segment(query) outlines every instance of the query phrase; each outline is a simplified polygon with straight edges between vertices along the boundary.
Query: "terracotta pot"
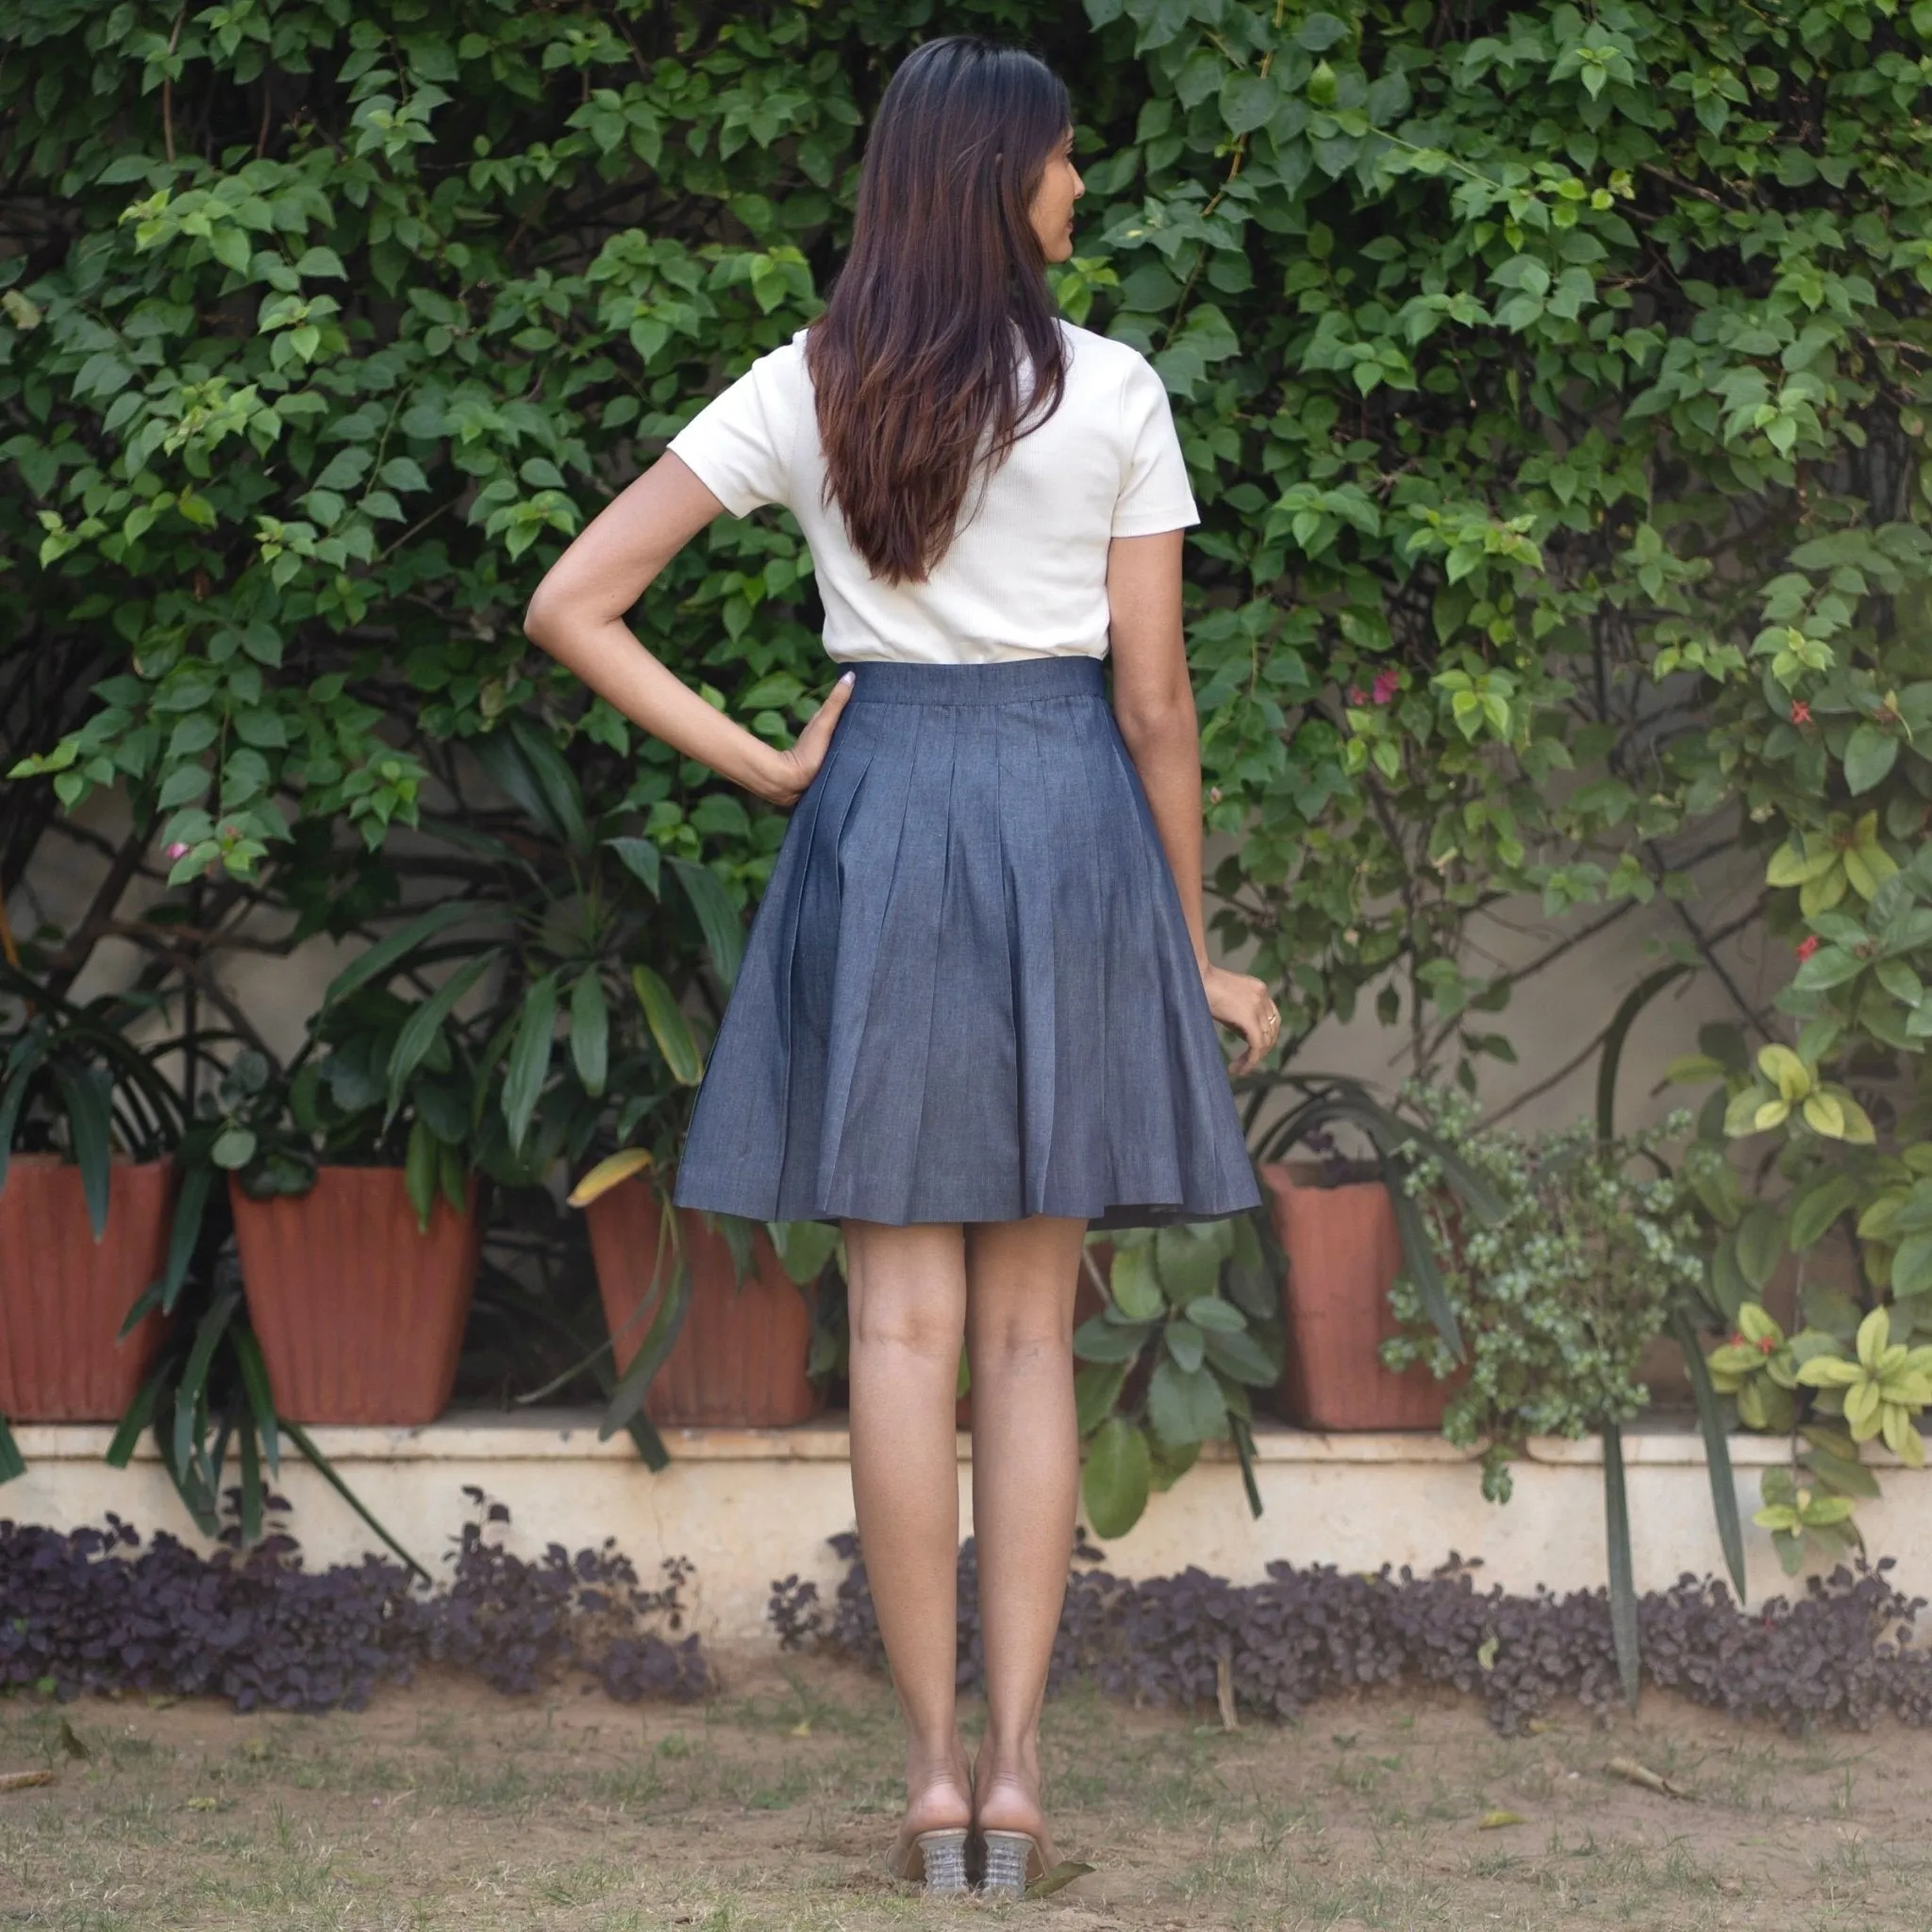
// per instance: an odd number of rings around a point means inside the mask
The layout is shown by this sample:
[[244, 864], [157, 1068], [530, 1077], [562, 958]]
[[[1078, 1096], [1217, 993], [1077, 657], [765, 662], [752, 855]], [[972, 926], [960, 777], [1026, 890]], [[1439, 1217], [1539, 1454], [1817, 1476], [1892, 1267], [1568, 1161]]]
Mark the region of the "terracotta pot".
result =
[[16, 1422], [99, 1422], [118, 1419], [137, 1391], [163, 1336], [165, 1324], [151, 1315], [123, 1342], [116, 1339], [132, 1302], [163, 1272], [176, 1177], [173, 1162], [115, 1163], [111, 1171], [108, 1221], [97, 1244], [87, 1214], [80, 1170], [52, 1156], [14, 1155], [0, 1197], [0, 1413]]
[[459, 1215], [439, 1194], [426, 1233], [420, 1229], [401, 1169], [323, 1167], [308, 1193], [254, 1201], [230, 1182], [238, 1244], [250, 1319], [263, 1352], [277, 1413], [296, 1423], [418, 1425], [433, 1421], [448, 1404], [478, 1267], [480, 1230], [472, 1178], [466, 1211]]
[[[644, 1412], [658, 1426], [781, 1427], [808, 1420], [824, 1407], [824, 1391], [806, 1375], [812, 1318], [806, 1298], [786, 1274], [763, 1229], [754, 1232], [754, 1273], [739, 1285], [729, 1246], [695, 1211], [678, 1211], [678, 1226], [691, 1274], [691, 1300], [677, 1340], [650, 1384]], [[599, 1286], [620, 1374], [640, 1348], [653, 1318], [637, 1314], [651, 1289], [658, 1254], [661, 1206], [656, 1190], [643, 1178], [632, 1178], [602, 1193], [586, 1210]]]
[[1454, 1384], [1438, 1382], [1424, 1365], [1393, 1374], [1380, 1360], [1379, 1346], [1400, 1329], [1388, 1297], [1403, 1259], [1395, 1218], [1386, 1186], [1380, 1180], [1332, 1187], [1306, 1184], [1290, 1166], [1263, 1165], [1274, 1228], [1290, 1266], [1283, 1291], [1289, 1347], [1279, 1393], [1290, 1420], [1305, 1427], [1328, 1431], [1439, 1430]]

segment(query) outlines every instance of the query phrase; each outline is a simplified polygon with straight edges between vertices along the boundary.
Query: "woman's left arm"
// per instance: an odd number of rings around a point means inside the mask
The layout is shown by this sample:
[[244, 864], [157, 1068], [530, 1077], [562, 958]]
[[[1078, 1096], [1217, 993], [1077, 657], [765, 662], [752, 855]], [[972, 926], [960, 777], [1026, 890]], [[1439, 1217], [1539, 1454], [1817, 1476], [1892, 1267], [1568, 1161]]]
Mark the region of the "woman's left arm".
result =
[[1203, 912], [1203, 840], [1198, 723], [1186, 659], [1181, 610], [1181, 575], [1184, 533], [1179, 531], [1113, 539], [1109, 548], [1107, 583], [1116, 721], [1141, 781], [1177, 890], [1210, 1010], [1217, 1021], [1242, 1033], [1248, 1045], [1229, 1070], [1238, 1074], [1252, 1071], [1274, 1041], [1274, 1008], [1263, 981], [1216, 966], [1208, 956]]

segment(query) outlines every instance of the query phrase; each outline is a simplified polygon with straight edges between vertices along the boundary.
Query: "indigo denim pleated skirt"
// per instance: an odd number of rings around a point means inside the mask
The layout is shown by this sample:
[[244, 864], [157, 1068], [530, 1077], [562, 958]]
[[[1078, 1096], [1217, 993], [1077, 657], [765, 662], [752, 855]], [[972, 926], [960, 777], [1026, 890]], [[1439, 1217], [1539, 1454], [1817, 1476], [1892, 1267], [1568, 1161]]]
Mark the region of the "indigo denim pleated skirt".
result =
[[678, 1205], [763, 1220], [855, 1218], [890, 1224], [1007, 1221], [1043, 1213], [1120, 1227], [1224, 1216], [1257, 1205], [1258, 1192], [1174, 881], [1139, 778], [1114, 723], [1099, 659], [1068, 656], [958, 667], [864, 661], [821, 771], [795, 807], [697, 1096], [675, 1191]]

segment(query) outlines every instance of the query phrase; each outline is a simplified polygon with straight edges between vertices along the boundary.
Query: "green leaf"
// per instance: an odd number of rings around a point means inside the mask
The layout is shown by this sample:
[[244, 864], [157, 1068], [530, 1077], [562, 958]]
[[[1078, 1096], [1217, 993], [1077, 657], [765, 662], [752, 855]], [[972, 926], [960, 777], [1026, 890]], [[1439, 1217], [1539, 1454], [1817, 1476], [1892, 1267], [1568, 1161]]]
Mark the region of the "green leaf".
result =
[[593, 967], [586, 970], [575, 982], [571, 999], [570, 1041], [574, 1062], [586, 1092], [594, 1098], [603, 1095], [608, 1076], [609, 1013], [598, 971]]
[[1785, 1220], [1780, 1210], [1760, 1202], [1747, 1211], [1736, 1233], [1736, 1254], [1740, 1271], [1752, 1290], [1761, 1291], [1769, 1281], [1785, 1250]]
[[359, 955], [325, 990], [322, 1003], [325, 1010], [366, 984], [384, 982], [406, 958], [425, 941], [464, 922], [483, 915], [490, 909], [468, 902], [455, 901], [432, 907]]
[[1870, 723], [1862, 723], [1852, 731], [1843, 755], [1843, 768], [1847, 790], [1856, 796], [1871, 791], [1889, 774], [1898, 756], [1899, 738]]
[[1233, 73], [1223, 85], [1220, 93], [1220, 107], [1223, 120], [1229, 132], [1237, 136], [1247, 134], [1266, 124], [1274, 114], [1281, 99], [1271, 77], [1261, 72]]
[[424, 1582], [431, 1581], [429, 1573], [396, 1539], [375, 1515], [341, 1476], [328, 1457], [318, 1448], [304, 1427], [285, 1419], [281, 1424], [282, 1431], [317, 1472], [394, 1555]]
[[1208, 1364], [1223, 1374], [1244, 1385], [1258, 1388], [1274, 1386], [1280, 1379], [1281, 1364], [1250, 1334], [1208, 1330], [1206, 1335], [1206, 1355]]
[[1137, 1322], [1152, 1321], [1164, 1313], [1165, 1302], [1154, 1272], [1153, 1250], [1148, 1244], [1117, 1247], [1109, 1272], [1108, 1290], [1114, 1304], [1121, 1313]]
[[470, 748], [490, 777], [518, 805], [536, 826], [573, 853], [588, 853], [591, 842], [575, 780], [549, 738], [517, 718], [507, 727], [470, 741]]
[[1176, 1366], [1185, 1373], [1191, 1374], [1200, 1369], [1205, 1358], [1206, 1338], [1202, 1331], [1183, 1318], [1176, 1318], [1164, 1324], [1164, 1339], [1168, 1353]]
[[1714, 1520], [1733, 1587], [1740, 1606], [1748, 1600], [1745, 1555], [1735, 1482], [1723, 1412], [1711, 1381], [1698, 1337], [1686, 1308], [1681, 1304], [1673, 1310], [1671, 1326], [1686, 1365], [1704, 1443]]
[[512, 1150], [520, 1152], [550, 1067], [557, 1007], [557, 988], [554, 976], [546, 973], [532, 983], [525, 998], [521, 1016], [510, 1048], [502, 1095], [502, 1108]]
[[415, 1212], [420, 1230], [426, 1233], [433, 1211], [440, 1161], [440, 1145], [426, 1121], [419, 1115], [413, 1124], [408, 1140], [405, 1163], [405, 1188], [408, 1198]]
[[26, 1467], [4, 1415], [0, 1415], [0, 1485], [25, 1474]]
[[1089, 1445], [1082, 1479], [1082, 1495], [1093, 1533], [1105, 1541], [1120, 1537], [1131, 1530], [1144, 1512], [1151, 1488], [1151, 1459], [1146, 1437], [1137, 1428], [1117, 1414], [1101, 1424]]
[[57, 1057], [50, 1064], [50, 1075], [64, 1104], [74, 1155], [80, 1171], [84, 1199], [96, 1243], [104, 1238], [109, 1215], [112, 1169], [112, 1121], [108, 1084], [106, 1075], [92, 1069], [77, 1067]]
[[651, 968], [640, 965], [632, 970], [632, 981], [652, 1035], [675, 1081], [691, 1087], [702, 1079], [704, 1061], [688, 1020], [663, 979]]
[[835, 1224], [814, 1221], [768, 1224], [768, 1233], [788, 1277], [798, 1287], [808, 1287], [817, 1281], [838, 1250], [841, 1233]]
[[1190, 1226], [1162, 1227], [1155, 1238], [1154, 1256], [1160, 1287], [1167, 1300], [1178, 1307], [1216, 1291], [1223, 1257], [1220, 1243], [1205, 1240]]
[[416, 1006], [399, 1032], [386, 1070], [386, 1124], [393, 1119], [403, 1104], [408, 1083], [456, 1006], [500, 956], [499, 948], [490, 947], [462, 965], [427, 998]]
[[[154, 1286], [158, 1304], [163, 1314], [174, 1310], [202, 1230], [207, 1201], [216, 1174], [213, 1166], [197, 1161], [184, 1173], [171, 1220], [169, 1241], [161, 1274]], [[123, 1338], [130, 1330], [124, 1324]]]
[[1108, 1363], [1128, 1361], [1138, 1357], [1146, 1341], [1155, 1332], [1155, 1324], [1128, 1324], [1111, 1320], [1103, 1315], [1091, 1318], [1076, 1329], [1073, 1339], [1073, 1349], [1076, 1357], [1084, 1361]]
[[1083, 1440], [1096, 1431], [1114, 1409], [1131, 1365], [1131, 1357], [1118, 1361], [1087, 1364], [1078, 1369], [1074, 1376], [1078, 1433]]
[[650, 1382], [675, 1344], [683, 1324], [691, 1297], [690, 1267], [680, 1254], [660, 1296], [658, 1307], [637, 1352], [612, 1390], [598, 1433], [600, 1441], [608, 1440], [641, 1415]]
[[632, 837], [608, 839], [606, 843], [629, 872], [642, 883], [655, 898], [659, 895], [662, 856], [659, 848], [649, 840]]
[[1606, 1424], [1602, 1429], [1605, 1481], [1605, 1508], [1609, 1595], [1613, 1645], [1625, 1701], [1631, 1709], [1637, 1708], [1641, 1690], [1641, 1657], [1639, 1621], [1621, 1429], [1616, 1424]]
[[247, 1326], [236, 1329], [232, 1339], [234, 1353], [256, 1429], [258, 1433], [266, 1464], [272, 1475], [278, 1473], [280, 1457], [278, 1420], [275, 1409], [266, 1367], [258, 1340]]
[[1247, 1322], [1241, 1310], [1217, 1294], [1198, 1297], [1187, 1304], [1184, 1312], [1195, 1325], [1205, 1330], [1216, 1330], [1225, 1333], [1246, 1333]]
[[1217, 1378], [1205, 1366], [1187, 1373], [1165, 1356], [1155, 1366], [1148, 1385], [1147, 1413], [1150, 1425], [1163, 1442], [1175, 1447], [1226, 1436], [1226, 1398]]
[[1932, 1233], [1912, 1234], [1900, 1242], [1893, 1257], [1890, 1278], [1891, 1292], [1898, 1298], [1913, 1298], [1932, 1291]]
[[1863, 1191], [1857, 1178], [1843, 1171], [1826, 1169], [1811, 1176], [1792, 1194], [1789, 1238], [1792, 1250], [1802, 1252], [1815, 1245], [1840, 1216], [1857, 1204]]
[[716, 873], [705, 866], [677, 858], [671, 861], [697, 917], [715, 973], [727, 994], [734, 985], [742, 957], [744, 934], [741, 918]]

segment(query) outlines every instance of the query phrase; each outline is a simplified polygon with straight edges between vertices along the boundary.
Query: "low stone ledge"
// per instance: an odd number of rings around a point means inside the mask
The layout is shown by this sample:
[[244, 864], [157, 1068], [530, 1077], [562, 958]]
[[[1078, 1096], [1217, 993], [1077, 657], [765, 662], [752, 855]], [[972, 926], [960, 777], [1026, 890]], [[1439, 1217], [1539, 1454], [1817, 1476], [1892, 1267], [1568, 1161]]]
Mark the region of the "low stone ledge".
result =
[[[515, 1411], [458, 1410], [423, 1426], [315, 1425], [308, 1432], [325, 1456], [341, 1462], [637, 1460], [635, 1447], [625, 1435], [599, 1441], [600, 1411], [591, 1408], [548, 1408]], [[1393, 1464], [1460, 1465], [1476, 1460], [1477, 1452], [1462, 1449], [1427, 1431], [1324, 1433], [1260, 1420], [1255, 1425], [1255, 1459], [1261, 1464]], [[674, 1458], [695, 1462], [849, 1462], [850, 1443], [844, 1417], [834, 1414], [787, 1428], [668, 1428], [661, 1433]], [[1629, 1466], [1704, 1466], [1703, 1438], [1689, 1418], [1647, 1417], [1624, 1431], [1624, 1457]], [[13, 1434], [27, 1461], [98, 1461], [106, 1453], [114, 1430], [106, 1424], [18, 1424]], [[1527, 1461], [1560, 1466], [1601, 1466], [1601, 1442], [1594, 1439], [1532, 1438], [1523, 1455]], [[1774, 1467], [1790, 1459], [1784, 1439], [1740, 1433], [1728, 1438], [1731, 1459], [1738, 1468]], [[1204, 1462], [1237, 1462], [1230, 1443], [1204, 1444]], [[151, 1434], [142, 1434], [135, 1460], [159, 1460]], [[971, 1434], [959, 1431], [959, 1459], [970, 1460]], [[1875, 1461], [1897, 1466], [1896, 1459], [1879, 1450]]]
[[[460, 1410], [421, 1429], [317, 1427], [312, 1436], [379, 1520], [433, 1573], [467, 1517], [474, 1490], [510, 1508], [506, 1541], [526, 1554], [617, 1542], [648, 1580], [667, 1557], [691, 1559], [692, 1627], [718, 1641], [758, 1641], [773, 1580], [796, 1574], [830, 1594], [841, 1573], [826, 1540], [853, 1526], [848, 1439], [842, 1415], [783, 1430], [667, 1430], [670, 1466], [651, 1473], [625, 1436], [600, 1442], [594, 1409], [516, 1411]], [[1478, 1581], [1513, 1590], [1596, 1588], [1605, 1580], [1601, 1445], [1539, 1440], [1516, 1461], [1511, 1503], [1485, 1502], [1472, 1455], [1431, 1434], [1325, 1435], [1266, 1423], [1256, 1427], [1256, 1481], [1265, 1511], [1255, 1519], [1231, 1449], [1216, 1443], [1173, 1490], [1154, 1496], [1136, 1529], [1104, 1546], [1108, 1568], [1139, 1578], [1197, 1567], [1241, 1582], [1258, 1580], [1275, 1559], [1371, 1573], [1385, 1564], [1429, 1572], [1453, 1552], [1479, 1565]], [[109, 1427], [21, 1425], [16, 1431], [28, 1473], [0, 1489], [0, 1517], [63, 1529], [100, 1523], [109, 1511], [146, 1532], [199, 1542], [148, 1437], [125, 1471], [105, 1464]], [[1702, 1440], [1687, 1417], [1651, 1416], [1624, 1434], [1635, 1562], [1641, 1589], [1664, 1589], [1682, 1574], [1722, 1575]], [[1932, 1595], [1932, 1472], [1887, 1468], [1882, 1499], [1861, 1505], [1858, 1520], [1874, 1554], [1895, 1557], [1903, 1587]], [[293, 1508], [290, 1526], [314, 1567], [382, 1553], [377, 1540], [303, 1458], [286, 1448], [275, 1487]], [[1787, 1459], [1786, 1441], [1747, 1435], [1729, 1441], [1755, 1601], [1791, 1591], [1765, 1534], [1751, 1524], [1762, 1470]], [[961, 1434], [958, 1496], [961, 1534], [972, 1531], [970, 1440]]]

